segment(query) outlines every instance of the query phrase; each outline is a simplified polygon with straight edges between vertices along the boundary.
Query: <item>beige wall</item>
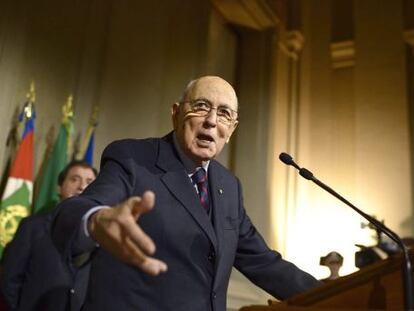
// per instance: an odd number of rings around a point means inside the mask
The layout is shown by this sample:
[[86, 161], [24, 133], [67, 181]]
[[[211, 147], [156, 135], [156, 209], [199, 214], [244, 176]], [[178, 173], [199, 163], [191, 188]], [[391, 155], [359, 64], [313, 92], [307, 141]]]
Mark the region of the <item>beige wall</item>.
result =
[[[74, 95], [75, 119], [78, 130], [84, 131], [88, 120], [92, 105], [97, 104], [101, 110], [97, 131], [96, 154], [100, 154], [105, 145], [115, 139], [126, 137], [142, 137], [166, 134], [171, 129], [170, 107], [179, 97], [184, 85], [191, 79], [203, 74], [219, 74], [234, 82], [236, 43], [235, 35], [224, 25], [219, 15], [213, 14], [208, 1], [146, 1], [68, 1], [63, 4], [47, 0], [35, 1], [10, 1], [2, 0], [0, 72], [1, 128], [0, 143], [4, 142], [14, 107], [21, 104], [31, 81], [35, 80], [37, 97], [36, 148], [37, 164], [44, 148], [44, 141], [47, 130], [52, 125], [59, 126], [61, 107], [70, 93]], [[4, 153], [0, 152], [0, 163], [4, 162]]]
[[[367, 203], [367, 210], [373, 213], [377, 213], [379, 217], [387, 219], [387, 224], [402, 234], [406, 235], [413, 234], [413, 224], [410, 220], [412, 216], [410, 176], [411, 174], [409, 142], [409, 132], [408, 97], [405, 47], [401, 35], [403, 31], [402, 7], [399, 1], [391, 3], [386, 1], [379, 6], [375, 1], [358, 2], [356, 9], [356, 33], [355, 42], [357, 50], [357, 65], [355, 69], [356, 86], [355, 90], [356, 104], [356, 136], [355, 147], [357, 151], [355, 156], [356, 164], [356, 183], [357, 193], [356, 198], [363, 203]], [[387, 21], [385, 26], [379, 25], [380, 20]], [[376, 10], [369, 9], [374, 5], [378, 6]]]
[[[91, 23], [103, 23], [89, 16], [92, 10], [92, 2], [66, 2], [61, 4], [50, 1], [2, 1], [6, 9], [3, 13], [1, 35], [2, 33], [0, 64], [0, 99], [2, 112], [1, 133], [1, 145], [3, 146], [8, 129], [12, 111], [25, 100], [25, 95], [31, 81], [36, 83], [36, 106], [37, 114], [35, 139], [36, 143], [36, 164], [39, 165], [45, 146], [46, 133], [52, 125], [59, 126], [61, 117], [61, 107], [69, 94], [74, 94], [77, 124], [81, 124], [88, 119], [89, 109], [94, 98], [88, 98], [89, 94], [94, 94], [97, 85], [96, 72], [99, 65], [98, 61], [101, 56], [100, 46], [96, 47], [94, 51], [90, 51], [93, 46], [103, 32], [102, 26], [91, 34]], [[5, 154], [1, 152], [0, 159], [3, 164]], [[101, 6], [95, 6], [96, 12], [101, 12]], [[88, 65], [91, 71], [85, 72]]]
[[[299, 127], [288, 126], [288, 116], [277, 115], [276, 152], [290, 151], [301, 165], [311, 169], [317, 176], [366, 212], [384, 220], [387, 225], [403, 237], [413, 235], [412, 174], [412, 148], [410, 141], [412, 134], [407, 77], [413, 70], [407, 64], [406, 44], [403, 39], [404, 28], [403, 1], [319, 1], [316, 6], [314, 2], [303, 0], [299, 7], [300, 22], [295, 29], [300, 30], [306, 41], [297, 62], [300, 67], [300, 87], [296, 90], [299, 100], [294, 109], [298, 114], [294, 120]], [[276, 196], [280, 196], [286, 200], [275, 199], [276, 218], [285, 220], [285, 231], [275, 239], [287, 257], [302, 267], [321, 277], [326, 276], [324, 268], [317, 268], [318, 257], [334, 249], [345, 255], [345, 274], [354, 270], [354, 244], [371, 244], [373, 232], [360, 227], [361, 217], [312, 183], [286, 172], [282, 165], [275, 164], [275, 169], [280, 171], [284, 183], [277, 188]], [[279, 100], [276, 105], [281, 113], [285, 104]], [[341, 47], [333, 46], [334, 43], [346, 43]], [[331, 53], [334, 47], [337, 54]], [[289, 83], [284, 88], [289, 90]]]

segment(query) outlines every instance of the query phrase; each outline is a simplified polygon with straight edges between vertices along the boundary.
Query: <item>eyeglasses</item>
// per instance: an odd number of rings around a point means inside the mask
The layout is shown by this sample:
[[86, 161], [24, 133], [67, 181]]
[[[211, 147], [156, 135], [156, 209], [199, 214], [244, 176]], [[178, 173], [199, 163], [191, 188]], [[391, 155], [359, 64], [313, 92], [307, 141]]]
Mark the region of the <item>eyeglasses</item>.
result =
[[196, 99], [192, 100], [180, 102], [180, 104], [189, 103], [191, 112], [199, 116], [207, 116], [213, 109], [217, 110], [217, 119], [220, 123], [224, 124], [229, 125], [237, 120], [237, 112], [229, 107], [223, 106], [213, 107], [212, 103], [207, 100], [203, 99]]

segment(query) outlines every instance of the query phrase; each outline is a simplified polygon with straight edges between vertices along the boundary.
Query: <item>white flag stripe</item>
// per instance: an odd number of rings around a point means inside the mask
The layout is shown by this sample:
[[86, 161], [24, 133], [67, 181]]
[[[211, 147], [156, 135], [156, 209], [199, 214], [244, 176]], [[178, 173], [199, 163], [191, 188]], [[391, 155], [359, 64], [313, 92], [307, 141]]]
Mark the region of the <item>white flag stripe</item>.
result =
[[[11, 175], [8, 179], [5, 190], [3, 194], [2, 201], [3, 201], [9, 197], [10, 195], [14, 194], [16, 190], [20, 188], [25, 182], [31, 194], [33, 191], [33, 185], [32, 181], [19, 178], [11, 177]], [[29, 198], [29, 202], [32, 203], [32, 197], [30, 194]]]

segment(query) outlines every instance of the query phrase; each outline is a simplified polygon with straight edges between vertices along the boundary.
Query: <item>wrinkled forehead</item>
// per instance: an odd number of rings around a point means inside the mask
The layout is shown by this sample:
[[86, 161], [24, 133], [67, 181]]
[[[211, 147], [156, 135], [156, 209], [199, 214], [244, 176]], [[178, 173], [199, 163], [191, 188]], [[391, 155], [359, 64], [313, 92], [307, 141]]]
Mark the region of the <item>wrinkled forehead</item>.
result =
[[236, 93], [231, 85], [226, 81], [218, 77], [205, 77], [194, 81], [188, 85], [185, 99], [190, 100], [204, 98], [217, 105], [226, 105], [235, 110], [237, 110], [238, 106]]

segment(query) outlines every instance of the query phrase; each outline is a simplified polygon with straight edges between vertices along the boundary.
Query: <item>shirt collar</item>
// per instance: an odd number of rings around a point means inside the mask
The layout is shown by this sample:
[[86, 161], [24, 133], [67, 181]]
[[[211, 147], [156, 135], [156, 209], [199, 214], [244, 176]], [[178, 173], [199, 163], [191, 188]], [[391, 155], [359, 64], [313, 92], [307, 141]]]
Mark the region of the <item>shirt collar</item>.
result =
[[[189, 175], [191, 175], [197, 171], [200, 167], [195, 164], [182, 150], [180, 146], [176, 137], [176, 133], [174, 131], [173, 133], [173, 140], [174, 146], [177, 151], [178, 155], [186, 170]], [[207, 161], [205, 165], [203, 167], [207, 173], [210, 161]]]

